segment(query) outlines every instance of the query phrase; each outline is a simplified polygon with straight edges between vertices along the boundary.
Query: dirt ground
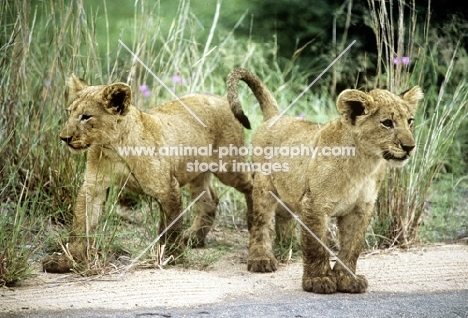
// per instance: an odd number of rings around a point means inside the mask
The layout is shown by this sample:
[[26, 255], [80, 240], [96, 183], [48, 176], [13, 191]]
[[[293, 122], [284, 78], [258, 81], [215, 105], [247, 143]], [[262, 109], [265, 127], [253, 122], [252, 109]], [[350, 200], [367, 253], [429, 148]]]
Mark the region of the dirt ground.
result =
[[[276, 273], [260, 274], [249, 273], [246, 269], [245, 259], [247, 251], [243, 250], [229, 253], [206, 270], [185, 269], [177, 267], [162, 269], [131, 270], [124, 275], [109, 275], [98, 277], [81, 277], [77, 275], [51, 274], [39, 272], [36, 278], [26, 280], [16, 287], [0, 289], [0, 316], [4, 313], [16, 313], [31, 314], [40, 310], [54, 310], [99, 308], [104, 309], [127, 309], [157, 307], [194, 307], [209, 304], [239, 300], [271, 300], [282, 295], [291, 295], [302, 293], [301, 286], [302, 265], [300, 261], [281, 265]], [[365, 274], [369, 282], [368, 293], [386, 292], [391, 293], [434, 292], [468, 289], [468, 244], [436, 245], [411, 248], [407, 251], [395, 250], [376, 251], [362, 255], [358, 262], [358, 274]]]

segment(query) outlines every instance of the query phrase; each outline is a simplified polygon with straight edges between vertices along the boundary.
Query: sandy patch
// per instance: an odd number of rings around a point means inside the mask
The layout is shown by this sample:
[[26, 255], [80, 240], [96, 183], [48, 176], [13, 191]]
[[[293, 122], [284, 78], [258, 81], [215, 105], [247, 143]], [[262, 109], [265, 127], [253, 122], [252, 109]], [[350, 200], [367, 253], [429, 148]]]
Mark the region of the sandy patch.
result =
[[[255, 274], [247, 272], [246, 265], [240, 262], [241, 257], [236, 252], [225, 256], [211, 268], [203, 271], [170, 267], [166, 269], [137, 270], [127, 273], [123, 276], [115, 275], [83, 278], [76, 275], [59, 275], [38, 272], [38, 276], [21, 283], [18, 287], [0, 289], [0, 312], [77, 309], [97, 308], [112, 309], [129, 309], [141, 307], [175, 307], [186, 306], [195, 307], [200, 305], [240, 299], [259, 300], [271, 300], [282, 295], [292, 295], [303, 292], [301, 288], [302, 267], [300, 261], [281, 266], [277, 272], [266, 274]], [[358, 262], [358, 273], [366, 275], [369, 282], [368, 293], [385, 292], [398, 293], [403, 292], [444, 291], [468, 289], [468, 245], [440, 245], [413, 248], [408, 251], [395, 250], [391, 251], [380, 251], [362, 256]]]

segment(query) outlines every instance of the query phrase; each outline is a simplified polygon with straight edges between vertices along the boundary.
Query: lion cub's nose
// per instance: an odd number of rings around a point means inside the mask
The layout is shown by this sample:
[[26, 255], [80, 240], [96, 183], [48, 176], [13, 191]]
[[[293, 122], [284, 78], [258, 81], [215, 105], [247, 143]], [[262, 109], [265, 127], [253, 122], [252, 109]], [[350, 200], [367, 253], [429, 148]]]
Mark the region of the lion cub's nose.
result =
[[401, 145], [402, 149], [407, 153], [410, 153], [415, 147], [415, 145]]
[[69, 143], [72, 141], [72, 137], [64, 137], [60, 136], [60, 139], [64, 142], [68, 144]]

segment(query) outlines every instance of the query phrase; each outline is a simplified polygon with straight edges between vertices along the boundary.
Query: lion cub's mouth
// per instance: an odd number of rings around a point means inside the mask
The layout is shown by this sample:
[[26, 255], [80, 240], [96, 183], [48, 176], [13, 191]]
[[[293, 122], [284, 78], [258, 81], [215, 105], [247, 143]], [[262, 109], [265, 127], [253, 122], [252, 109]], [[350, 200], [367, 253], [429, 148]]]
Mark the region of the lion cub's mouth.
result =
[[386, 150], [383, 154], [383, 158], [386, 160], [393, 160], [400, 161], [404, 161], [410, 158], [411, 157], [407, 154], [406, 154], [402, 157], [397, 157], [389, 152], [387, 151]]
[[66, 144], [71, 152], [76, 153], [80, 153], [86, 150], [91, 146], [88, 144], [83, 147], [75, 147], [72, 145], [68, 143]]

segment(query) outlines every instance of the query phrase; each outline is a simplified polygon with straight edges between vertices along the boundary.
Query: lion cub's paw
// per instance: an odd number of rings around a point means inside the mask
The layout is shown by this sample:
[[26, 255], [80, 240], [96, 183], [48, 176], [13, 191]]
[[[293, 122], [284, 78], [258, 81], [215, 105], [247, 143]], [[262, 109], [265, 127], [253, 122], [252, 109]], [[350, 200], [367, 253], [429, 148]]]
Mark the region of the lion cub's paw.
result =
[[255, 272], [262, 272], [260, 273], [272, 272], [276, 271], [278, 266], [277, 261], [276, 259], [264, 258], [266, 259], [253, 259], [249, 258], [248, 261], [248, 271]]
[[166, 258], [172, 257], [176, 262], [169, 262], [176, 264], [177, 260], [182, 261], [184, 261], [187, 255], [187, 249], [188, 251], [187, 245], [182, 241], [180, 240], [175, 243], [169, 243], [164, 247], [164, 251], [163, 253]]
[[203, 238], [199, 238], [196, 234], [187, 234], [183, 239], [185, 245], [190, 247], [193, 248], [201, 248], [205, 247], [205, 241]]
[[249, 254], [247, 263], [248, 267], [248, 271], [265, 273], [266, 272], [272, 272], [276, 271], [278, 267], [278, 263], [275, 257], [271, 251], [267, 250], [263, 247], [259, 248], [251, 248]]
[[336, 277], [333, 275], [328, 276], [314, 277], [307, 277], [303, 276], [302, 282], [302, 286], [304, 291], [311, 292], [319, 294], [327, 294], [336, 293], [337, 289]]
[[47, 257], [42, 261], [42, 268], [44, 272], [53, 273], [68, 273], [72, 270], [73, 266], [73, 262], [69, 258], [64, 255], [59, 255], [55, 254]]
[[368, 282], [366, 278], [362, 275], [357, 275], [356, 278], [355, 278], [348, 274], [343, 273], [339, 273], [337, 276], [337, 289], [339, 292], [350, 293], [364, 293], [366, 290], [368, 286]]

